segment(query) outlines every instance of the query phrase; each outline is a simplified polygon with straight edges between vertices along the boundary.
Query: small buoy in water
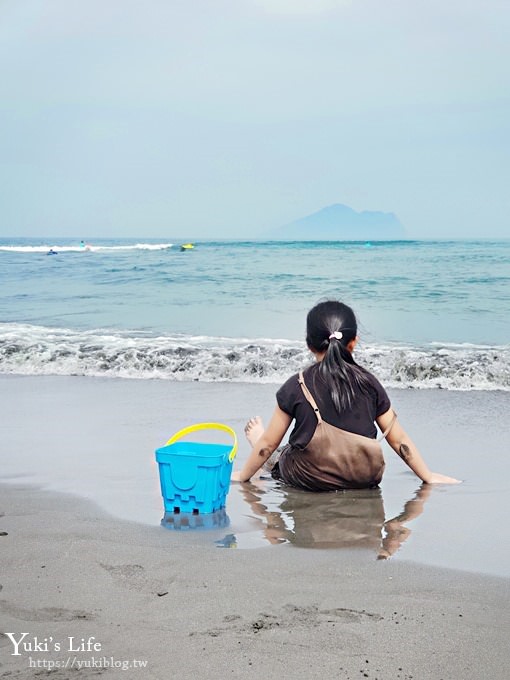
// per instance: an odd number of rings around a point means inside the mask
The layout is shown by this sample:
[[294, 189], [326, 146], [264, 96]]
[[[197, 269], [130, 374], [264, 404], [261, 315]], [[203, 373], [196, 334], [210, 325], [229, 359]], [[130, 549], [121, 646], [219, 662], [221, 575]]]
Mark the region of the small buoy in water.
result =
[[185, 251], [194, 249], [194, 244], [190, 243], [185, 243], [187, 244], [182, 244], [180, 247], [181, 251]]

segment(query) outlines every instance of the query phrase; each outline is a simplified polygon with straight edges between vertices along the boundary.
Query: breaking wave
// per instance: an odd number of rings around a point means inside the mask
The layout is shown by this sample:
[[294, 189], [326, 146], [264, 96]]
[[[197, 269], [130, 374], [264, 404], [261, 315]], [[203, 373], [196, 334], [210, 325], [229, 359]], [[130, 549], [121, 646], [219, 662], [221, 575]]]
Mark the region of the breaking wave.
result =
[[153, 244], [143, 243], [111, 246], [103, 245], [86, 244], [82, 246], [56, 245], [55, 244], [22, 246], [18, 245], [0, 245], [0, 251], [26, 253], [48, 253], [49, 249], [55, 252], [91, 252], [110, 251], [151, 250], [155, 251], [169, 249], [174, 245], [170, 243]]
[[[0, 324], [0, 372], [6, 374], [103, 376], [138, 379], [163, 379], [177, 381], [280, 383], [310, 363], [310, 355], [304, 342], [285, 340], [210, 337], [206, 336], [160, 335], [105, 330], [83, 331], [18, 324]], [[510, 390], [510, 346], [459, 345], [434, 343], [423, 347], [398, 345], [363, 346], [356, 350], [357, 361], [375, 374], [386, 387], [409, 388], [434, 388], [454, 390]]]

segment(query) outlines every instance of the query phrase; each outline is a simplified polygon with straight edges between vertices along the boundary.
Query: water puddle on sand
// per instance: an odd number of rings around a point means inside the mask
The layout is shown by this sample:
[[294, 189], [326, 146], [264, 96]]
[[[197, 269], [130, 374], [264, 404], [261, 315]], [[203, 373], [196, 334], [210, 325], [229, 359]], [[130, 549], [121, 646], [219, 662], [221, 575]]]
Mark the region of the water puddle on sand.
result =
[[226, 508], [211, 514], [166, 513], [161, 522], [166, 529], [181, 531], [208, 530], [204, 538], [222, 548], [236, 548], [249, 549], [288, 544], [304, 548], [333, 549], [366, 549], [378, 559], [386, 559], [395, 553], [412, 532], [405, 524], [421, 514], [424, 502], [431, 492], [431, 487], [421, 486], [404, 505], [402, 512], [391, 518], [386, 518], [381, 488], [354, 490], [330, 493], [313, 493], [290, 488], [270, 479], [262, 479], [251, 483], [231, 485]]

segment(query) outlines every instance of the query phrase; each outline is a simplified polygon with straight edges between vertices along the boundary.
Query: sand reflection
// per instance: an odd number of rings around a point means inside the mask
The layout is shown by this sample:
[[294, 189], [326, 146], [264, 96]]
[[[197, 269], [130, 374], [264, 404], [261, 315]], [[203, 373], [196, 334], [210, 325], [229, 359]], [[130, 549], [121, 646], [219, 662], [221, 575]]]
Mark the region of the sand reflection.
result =
[[360, 548], [373, 550], [378, 559], [386, 559], [395, 554], [412, 531], [405, 525], [423, 513], [424, 504], [431, 492], [431, 485], [422, 485], [405, 504], [402, 513], [390, 519], [386, 519], [381, 488], [345, 491], [334, 493], [313, 493], [282, 486], [268, 488], [262, 481], [240, 485], [240, 492], [250, 507], [254, 517], [260, 522], [260, 530], [269, 544], [291, 543], [297, 546], [309, 548]]

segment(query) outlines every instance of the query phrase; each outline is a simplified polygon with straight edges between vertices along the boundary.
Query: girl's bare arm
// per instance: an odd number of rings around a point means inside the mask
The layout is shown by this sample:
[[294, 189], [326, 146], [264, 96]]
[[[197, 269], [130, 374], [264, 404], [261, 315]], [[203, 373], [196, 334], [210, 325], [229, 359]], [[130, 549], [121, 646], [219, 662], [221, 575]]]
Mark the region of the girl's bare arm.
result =
[[[387, 442], [408, 466], [423, 482], [431, 484], [436, 483], [453, 484], [460, 483], [460, 480], [430, 471], [413, 441], [401, 426], [397, 418], [386, 438]], [[388, 411], [377, 418], [377, 423], [381, 431], [385, 431], [390, 424], [394, 416], [393, 410], [389, 409]]]

